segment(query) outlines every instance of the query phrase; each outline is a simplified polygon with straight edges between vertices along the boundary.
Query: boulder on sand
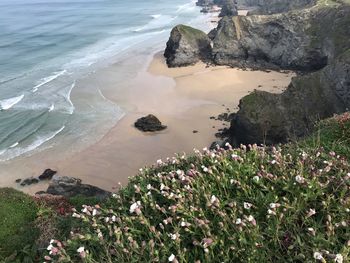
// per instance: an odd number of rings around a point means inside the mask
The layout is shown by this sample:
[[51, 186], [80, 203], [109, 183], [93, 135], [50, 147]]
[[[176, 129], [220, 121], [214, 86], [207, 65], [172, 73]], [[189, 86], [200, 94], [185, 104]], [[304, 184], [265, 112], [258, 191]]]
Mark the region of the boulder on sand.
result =
[[39, 177], [39, 180], [51, 180], [53, 176], [58, 172], [50, 169], [46, 169]]
[[136, 121], [134, 125], [135, 125], [136, 128], [144, 132], [152, 132], [159, 131], [163, 130], [167, 128], [167, 126], [163, 125], [157, 117], [151, 114], [147, 115], [149, 116], [143, 117], [141, 118]]

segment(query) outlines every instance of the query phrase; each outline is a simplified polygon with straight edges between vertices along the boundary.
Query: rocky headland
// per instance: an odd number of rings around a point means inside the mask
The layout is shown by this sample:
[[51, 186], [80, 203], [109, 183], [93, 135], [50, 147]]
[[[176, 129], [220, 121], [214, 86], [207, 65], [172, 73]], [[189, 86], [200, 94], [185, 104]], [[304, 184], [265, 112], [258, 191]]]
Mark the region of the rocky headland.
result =
[[[204, 33], [190, 34], [181, 32], [175, 36], [172, 32], [165, 55], [169, 67], [190, 65], [202, 60], [210, 64], [255, 69], [285, 69], [298, 71], [299, 75], [293, 79], [286, 91], [281, 94], [271, 94], [267, 92], [254, 92], [241, 100], [238, 112], [234, 115], [228, 132], [229, 140], [234, 144], [247, 143], [260, 143], [271, 144], [289, 141], [293, 138], [305, 135], [313, 129], [314, 121], [329, 117], [336, 113], [346, 112], [350, 105], [350, 54], [350, 1], [286, 1], [239, 1], [234, 3], [236, 10], [242, 5], [256, 7], [255, 11], [250, 13], [246, 16], [239, 16], [232, 14], [223, 17], [216, 28], [208, 34], [210, 49]], [[217, 5], [225, 8], [227, 1], [199, 1], [199, 5]], [[202, 42], [205, 38], [206, 47], [186, 44]], [[265, 15], [251, 15], [254, 13]]]

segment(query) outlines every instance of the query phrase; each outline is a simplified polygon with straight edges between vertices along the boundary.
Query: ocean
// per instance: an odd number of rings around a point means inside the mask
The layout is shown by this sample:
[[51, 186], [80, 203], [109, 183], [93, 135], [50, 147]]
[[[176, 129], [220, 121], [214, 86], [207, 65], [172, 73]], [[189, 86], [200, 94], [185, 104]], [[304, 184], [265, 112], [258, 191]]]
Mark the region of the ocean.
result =
[[35, 0], [1, 0], [0, 6], [0, 163], [7, 163], [16, 158], [23, 158], [36, 152], [64, 145], [63, 149], [68, 148], [72, 150], [90, 145], [100, 138], [124, 116], [125, 109], [114, 101], [108, 100], [98, 87], [81, 92], [76, 101], [72, 100], [71, 94], [75, 91], [76, 84], [87, 76], [109, 65], [139, 56], [142, 60], [127, 70], [128, 74], [123, 74], [123, 68], [119, 69], [120, 83], [124, 83], [143, 66], [143, 56], [149, 55], [163, 49], [172, 27], [181, 23], [199, 27], [206, 31], [210, 28], [203, 21], [209, 18], [199, 12], [199, 8], [195, 6], [195, 1], [185, 0]]

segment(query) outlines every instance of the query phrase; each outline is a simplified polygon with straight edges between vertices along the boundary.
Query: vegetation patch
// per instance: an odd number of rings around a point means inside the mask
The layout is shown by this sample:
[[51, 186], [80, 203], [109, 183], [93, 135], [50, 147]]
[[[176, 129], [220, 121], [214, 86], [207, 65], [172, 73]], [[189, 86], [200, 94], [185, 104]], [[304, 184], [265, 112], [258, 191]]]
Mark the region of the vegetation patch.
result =
[[32, 198], [16, 190], [7, 188], [2, 188], [0, 191], [0, 262], [4, 261], [7, 262], [17, 262], [13, 259], [16, 258], [21, 257], [21, 254], [25, 254], [32, 249], [31, 248], [38, 236], [38, 231], [34, 225], [34, 222], [36, 218], [37, 211], [37, 207]]
[[[253, 146], [225, 150], [221, 149], [210, 151], [206, 149], [202, 152], [196, 151], [192, 157], [180, 156], [163, 161], [159, 160], [155, 166], [145, 169], [107, 202], [99, 205], [85, 205], [74, 212], [73, 216], [80, 225], [69, 239], [64, 241], [52, 240], [46, 258], [47, 262], [260, 262], [348, 262], [350, 258], [350, 230], [348, 226], [350, 211], [350, 166], [346, 158], [347, 153], [330, 141], [348, 139], [350, 118], [346, 114], [321, 123], [320, 132], [313, 137], [298, 144], [270, 148]], [[323, 143], [314, 144], [314, 139], [319, 137]], [[340, 150], [340, 155], [333, 149]]]

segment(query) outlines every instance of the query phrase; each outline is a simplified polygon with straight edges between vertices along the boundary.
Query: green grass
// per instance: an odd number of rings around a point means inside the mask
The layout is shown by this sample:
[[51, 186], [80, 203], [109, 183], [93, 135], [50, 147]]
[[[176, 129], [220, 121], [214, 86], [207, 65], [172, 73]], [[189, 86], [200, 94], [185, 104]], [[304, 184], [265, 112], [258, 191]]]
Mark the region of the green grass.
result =
[[15, 254], [20, 254], [24, 249], [32, 246], [38, 236], [38, 232], [34, 225], [34, 220], [36, 219], [37, 207], [30, 197], [18, 191], [7, 188], [2, 188], [0, 191], [0, 260], [4, 261], [8, 257]]
[[346, 113], [341, 115], [322, 121], [317, 125], [316, 132], [312, 135], [298, 143], [299, 147], [306, 148], [318, 148], [323, 147], [327, 151], [333, 151], [345, 157], [350, 160], [350, 113]]

